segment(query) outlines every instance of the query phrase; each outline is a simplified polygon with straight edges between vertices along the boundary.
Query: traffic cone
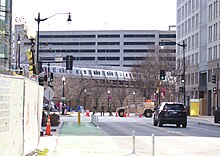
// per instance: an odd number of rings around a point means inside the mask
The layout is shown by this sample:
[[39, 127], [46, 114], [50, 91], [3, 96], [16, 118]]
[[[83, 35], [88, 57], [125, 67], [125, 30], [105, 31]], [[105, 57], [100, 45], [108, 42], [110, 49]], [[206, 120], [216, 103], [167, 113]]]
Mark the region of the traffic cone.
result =
[[124, 117], [126, 117], [126, 112], [124, 112]]
[[118, 117], [118, 113], [116, 111], [116, 117]]
[[129, 113], [128, 112], [127, 116], [130, 117]]
[[86, 110], [86, 116], [89, 117], [90, 117], [89, 110]]
[[139, 117], [141, 118], [142, 117], [142, 113], [140, 113]]
[[47, 124], [46, 129], [46, 134], [44, 135], [51, 135], [51, 127], [50, 116], [48, 116]]

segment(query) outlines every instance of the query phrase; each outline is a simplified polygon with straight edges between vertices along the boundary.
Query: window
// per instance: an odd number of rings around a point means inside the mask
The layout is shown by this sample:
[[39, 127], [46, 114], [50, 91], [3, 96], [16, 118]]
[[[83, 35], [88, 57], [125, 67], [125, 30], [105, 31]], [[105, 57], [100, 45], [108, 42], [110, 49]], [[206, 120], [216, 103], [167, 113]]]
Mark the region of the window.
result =
[[212, 60], [212, 48], [209, 48], [208, 51], [208, 60]]
[[191, 84], [194, 84], [194, 73], [191, 73]]
[[98, 38], [120, 38], [120, 35], [118, 34], [104, 34], [106, 35], [102, 34], [104, 35], [98, 35]]
[[209, 42], [212, 41], [212, 26], [209, 27], [209, 31], [208, 38]]
[[212, 4], [209, 5], [208, 16], [209, 20], [213, 19], [212, 18]]
[[213, 59], [217, 59], [217, 46], [214, 46], [213, 53]]
[[174, 34], [159, 34], [159, 38], [176, 38], [176, 35]]
[[194, 59], [194, 55], [193, 53], [191, 59], [193, 60], [191, 62], [193, 66], [195, 63]]
[[156, 36], [153, 34], [126, 34], [125, 33], [124, 38], [153, 38]]
[[217, 35], [218, 37], [217, 30], [217, 23], [215, 23], [213, 29], [214, 29], [213, 32], [214, 30], [213, 35], [213, 39], [216, 40], [217, 40]]
[[120, 42], [98, 42], [98, 45], [120, 45]]
[[196, 72], [195, 75], [195, 84], [198, 84], [198, 72]]
[[199, 52], [195, 53], [195, 64], [196, 64], [200, 63], [198, 61], [198, 53]]
[[212, 70], [210, 68], [208, 71], [208, 82], [211, 82], [212, 72]]
[[124, 45], [155, 45], [155, 42], [124, 42]]

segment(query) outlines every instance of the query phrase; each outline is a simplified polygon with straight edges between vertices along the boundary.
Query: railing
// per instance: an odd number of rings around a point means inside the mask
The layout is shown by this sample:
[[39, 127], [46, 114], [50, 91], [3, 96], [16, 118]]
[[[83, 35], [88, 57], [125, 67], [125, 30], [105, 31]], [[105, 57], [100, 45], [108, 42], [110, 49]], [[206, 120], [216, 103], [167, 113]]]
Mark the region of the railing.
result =
[[94, 115], [91, 115], [91, 123], [95, 125], [96, 126], [98, 126], [98, 116]]

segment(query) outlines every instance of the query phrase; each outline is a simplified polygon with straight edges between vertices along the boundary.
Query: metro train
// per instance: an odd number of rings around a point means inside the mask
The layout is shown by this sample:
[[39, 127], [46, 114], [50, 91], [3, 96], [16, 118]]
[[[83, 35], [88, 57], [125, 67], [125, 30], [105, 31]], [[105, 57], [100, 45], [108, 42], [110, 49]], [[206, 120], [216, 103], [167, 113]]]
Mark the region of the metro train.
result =
[[[66, 70], [66, 67], [58, 66], [49, 66], [49, 70], [51, 73], [52, 71], [54, 75], [59, 74], [64, 74], [73, 75], [73, 76], [78, 78], [93, 79], [103, 79], [112, 80], [129, 81], [135, 81], [137, 77], [138, 74], [135, 74], [131, 72], [127, 71], [111, 70], [107, 69], [103, 69], [85, 68], [73, 67], [73, 70]], [[46, 73], [48, 72], [48, 66], [44, 65], [43, 66], [43, 72]]]

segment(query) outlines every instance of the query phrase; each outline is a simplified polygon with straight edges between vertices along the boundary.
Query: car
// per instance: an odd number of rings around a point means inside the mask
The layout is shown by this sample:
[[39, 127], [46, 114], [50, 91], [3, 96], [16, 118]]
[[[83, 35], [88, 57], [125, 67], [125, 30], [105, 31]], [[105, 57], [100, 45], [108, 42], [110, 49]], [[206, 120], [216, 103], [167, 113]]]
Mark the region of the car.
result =
[[176, 102], [162, 102], [159, 106], [155, 108], [155, 112], [153, 116], [153, 125], [155, 126], [159, 125], [159, 127], [162, 127], [164, 123], [165, 124], [176, 124], [177, 127], [180, 127], [181, 124], [183, 128], [186, 128], [187, 126], [187, 113], [186, 109], [182, 103]]

